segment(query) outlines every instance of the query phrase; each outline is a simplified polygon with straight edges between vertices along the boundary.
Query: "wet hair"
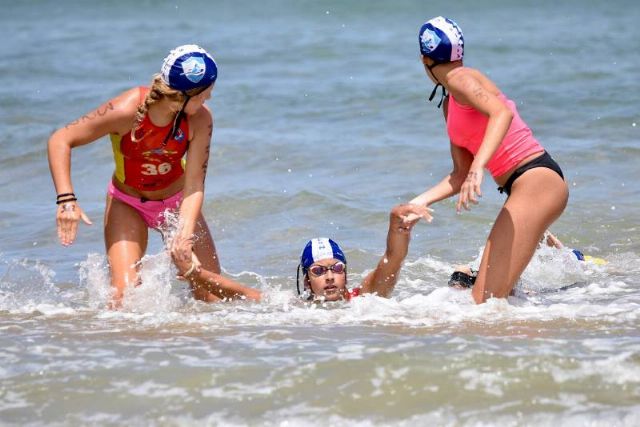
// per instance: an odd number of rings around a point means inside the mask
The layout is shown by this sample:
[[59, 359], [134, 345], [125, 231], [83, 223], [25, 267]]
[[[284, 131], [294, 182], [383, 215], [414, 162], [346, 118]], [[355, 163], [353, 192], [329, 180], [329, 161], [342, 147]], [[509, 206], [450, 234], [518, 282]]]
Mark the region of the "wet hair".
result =
[[138, 106], [136, 117], [136, 123], [141, 123], [150, 106], [160, 101], [165, 98], [169, 99], [170, 101], [183, 102], [186, 96], [180, 91], [172, 89], [165, 83], [163, 81], [160, 74], [155, 74], [153, 78], [148, 92], [142, 104]]
[[[149, 90], [144, 99], [143, 103], [139, 105], [136, 113], [134, 129], [138, 127], [144, 118], [148, 111], [150, 106], [160, 101], [165, 98], [173, 102], [179, 103], [184, 106], [186, 100], [190, 97], [195, 96], [205, 91], [209, 87], [201, 87], [192, 89], [185, 92], [173, 89], [163, 81], [161, 74], [154, 74]], [[132, 133], [132, 140], [133, 138], [133, 131]]]

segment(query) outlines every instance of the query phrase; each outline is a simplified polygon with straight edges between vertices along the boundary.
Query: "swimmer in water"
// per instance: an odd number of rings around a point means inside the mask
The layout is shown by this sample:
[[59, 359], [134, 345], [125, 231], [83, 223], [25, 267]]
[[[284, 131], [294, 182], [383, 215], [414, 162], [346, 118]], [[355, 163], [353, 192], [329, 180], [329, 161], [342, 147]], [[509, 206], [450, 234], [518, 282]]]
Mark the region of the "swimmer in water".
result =
[[[421, 218], [431, 223], [432, 219], [429, 208], [410, 204], [396, 206], [391, 210], [385, 252], [373, 271], [367, 275], [360, 285], [351, 289], [347, 288], [347, 260], [340, 246], [329, 238], [314, 238], [305, 245], [301, 255], [296, 283], [297, 291], [305, 300], [316, 301], [348, 301], [354, 297], [369, 293], [374, 293], [382, 297], [389, 297], [397, 282], [403, 262], [408, 252], [411, 230]], [[242, 284], [219, 273], [208, 270], [203, 266], [193, 264], [189, 251], [190, 241], [182, 236], [177, 236], [171, 254], [178, 271], [179, 277], [190, 282], [192, 286], [204, 289], [220, 298], [229, 299], [244, 299], [259, 301], [263, 295], [260, 291]]]
[[[470, 266], [464, 265], [457, 265], [448, 282], [449, 286], [459, 289], [472, 288], [474, 285], [478, 274], [478, 270], [474, 270]], [[604, 265], [608, 263], [605, 259], [582, 254], [584, 253], [578, 249], [571, 249], [571, 253], [575, 256], [578, 261], [589, 262], [596, 265]], [[548, 231], [547, 231], [540, 243], [557, 249], [561, 249], [565, 248], [564, 244], [555, 235]], [[566, 286], [558, 289], [562, 290], [569, 287]], [[570, 287], [575, 287], [575, 285], [571, 285]], [[509, 295], [513, 295], [513, 291]]]

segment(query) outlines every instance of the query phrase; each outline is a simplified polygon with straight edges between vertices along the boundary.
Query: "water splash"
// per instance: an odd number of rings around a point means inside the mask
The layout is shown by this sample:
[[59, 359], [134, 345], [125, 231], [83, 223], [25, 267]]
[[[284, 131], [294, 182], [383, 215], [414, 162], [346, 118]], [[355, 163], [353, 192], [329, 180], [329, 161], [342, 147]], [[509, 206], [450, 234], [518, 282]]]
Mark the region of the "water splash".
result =
[[[283, 325], [312, 326], [349, 325], [357, 324], [400, 325], [411, 327], [452, 327], [479, 322], [487, 324], [507, 325], [515, 321], [561, 321], [565, 319], [601, 320], [620, 324], [638, 319], [639, 314], [632, 309], [639, 298], [628, 273], [638, 269], [638, 257], [633, 254], [622, 254], [609, 258], [609, 264], [599, 265], [577, 260], [570, 250], [542, 247], [537, 251], [516, 289], [515, 295], [507, 300], [493, 299], [479, 307], [474, 304], [469, 291], [449, 288], [446, 282], [455, 265], [427, 256], [406, 262], [391, 299], [367, 295], [349, 302], [312, 304], [300, 301], [291, 286], [292, 278], [284, 276], [267, 277], [255, 272], [223, 273], [264, 292], [261, 304], [242, 301], [208, 304], [193, 300], [187, 284], [176, 279], [176, 273], [166, 249], [145, 256], [140, 263], [140, 284], [126, 289], [122, 309], [115, 313], [107, 308], [112, 294], [106, 257], [100, 254], [89, 254], [84, 262], [79, 263], [79, 284], [54, 284], [55, 271], [34, 261], [4, 261], [0, 289], [0, 308], [11, 310], [39, 310], [70, 308], [95, 311], [102, 318], [131, 317], [149, 325], [206, 325], [219, 327]], [[350, 285], [358, 285], [368, 272], [350, 272]], [[480, 254], [472, 263], [479, 262]]]
[[112, 296], [112, 290], [110, 286], [110, 281], [109, 270], [105, 256], [100, 254], [90, 253], [85, 261], [79, 264], [79, 280], [80, 286], [86, 288], [88, 306], [94, 310], [107, 306]]
[[15, 260], [7, 260], [0, 258], [0, 310], [7, 310], [13, 312], [21, 312], [26, 313], [41, 310], [46, 311], [48, 307], [62, 306], [65, 302], [65, 293], [54, 284], [55, 272], [49, 267], [37, 261], [25, 259]]

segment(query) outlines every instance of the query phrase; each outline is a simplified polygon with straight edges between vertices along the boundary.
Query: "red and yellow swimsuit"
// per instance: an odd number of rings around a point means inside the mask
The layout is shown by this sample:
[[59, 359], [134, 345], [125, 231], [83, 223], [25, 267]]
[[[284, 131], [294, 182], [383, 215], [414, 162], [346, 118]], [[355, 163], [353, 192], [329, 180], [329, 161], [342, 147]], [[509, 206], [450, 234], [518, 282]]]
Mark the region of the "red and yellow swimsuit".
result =
[[[147, 113], [141, 123], [125, 135], [110, 134], [116, 168], [115, 177], [118, 181], [140, 191], [154, 191], [164, 189], [181, 177], [184, 173], [185, 163], [183, 159], [188, 147], [189, 125], [186, 117], [182, 122], [174, 137], [167, 140], [166, 144], [162, 144], [167, 135], [171, 130], [173, 123], [160, 127], [153, 124]], [[140, 86], [140, 102], [142, 103], [149, 89]]]

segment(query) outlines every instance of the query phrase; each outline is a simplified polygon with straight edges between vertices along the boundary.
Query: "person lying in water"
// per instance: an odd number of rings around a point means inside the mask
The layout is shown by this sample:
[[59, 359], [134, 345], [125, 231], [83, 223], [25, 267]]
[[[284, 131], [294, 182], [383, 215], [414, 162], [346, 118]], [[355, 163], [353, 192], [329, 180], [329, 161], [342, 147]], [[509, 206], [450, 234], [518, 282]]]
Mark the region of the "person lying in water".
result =
[[[467, 265], [457, 265], [448, 282], [448, 285], [457, 289], [470, 288], [474, 286], [479, 271], [473, 269]], [[575, 256], [578, 261], [590, 262], [591, 264], [602, 265], [608, 264], [606, 260], [588, 255], [583, 254], [579, 249], [570, 249], [572, 254]], [[545, 234], [540, 242], [540, 244], [546, 243], [547, 246], [558, 249], [562, 249], [566, 247], [557, 237], [549, 231], [546, 231]], [[562, 287], [561, 290], [568, 287]], [[513, 295], [513, 291], [509, 295]]]
[[[308, 242], [302, 252], [297, 277], [297, 293], [309, 300], [330, 301], [349, 300], [353, 297], [369, 293], [388, 298], [394, 289], [403, 262], [408, 252], [411, 230], [421, 217], [428, 222], [432, 221], [431, 209], [419, 205], [405, 204], [396, 206], [391, 210], [385, 252], [373, 271], [367, 275], [360, 285], [350, 291], [347, 287], [347, 261], [343, 251], [336, 242], [327, 238], [314, 238]], [[223, 299], [243, 299], [261, 301], [262, 292], [217, 273], [203, 268], [199, 263], [193, 261], [190, 249], [193, 245], [192, 239], [184, 238], [178, 233], [173, 244], [171, 254], [178, 271], [179, 278], [189, 281], [193, 289], [202, 289]], [[300, 281], [300, 272], [302, 272], [302, 285]]]

